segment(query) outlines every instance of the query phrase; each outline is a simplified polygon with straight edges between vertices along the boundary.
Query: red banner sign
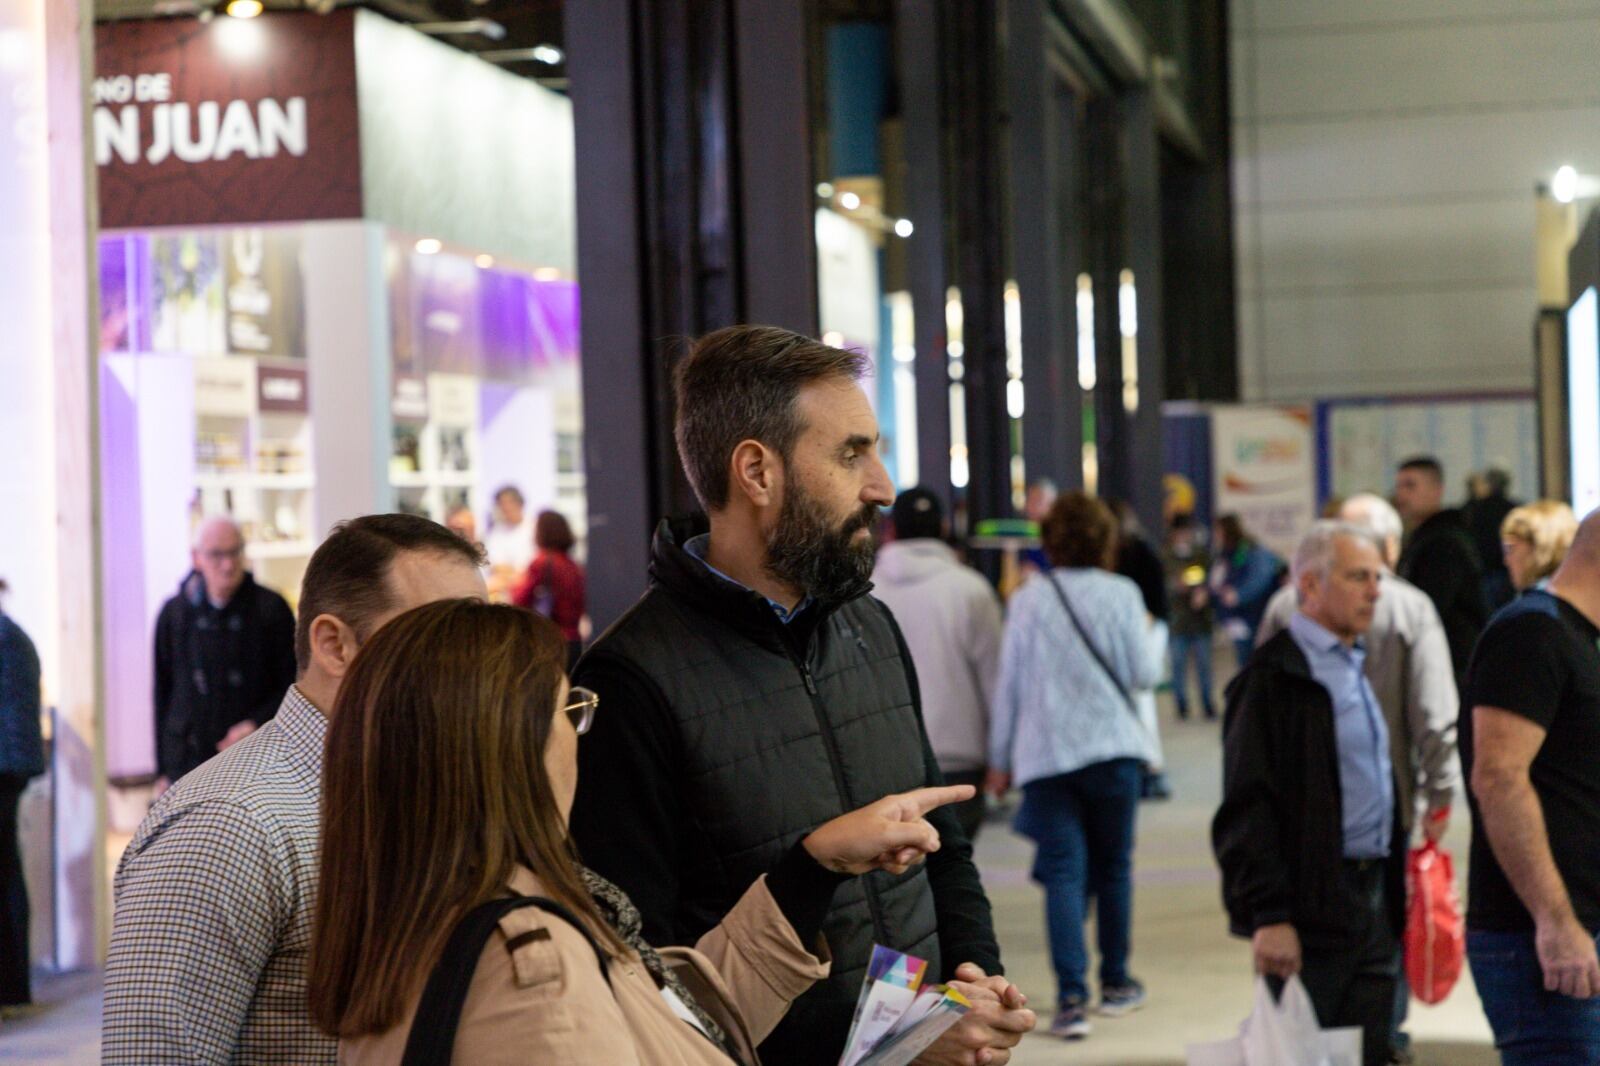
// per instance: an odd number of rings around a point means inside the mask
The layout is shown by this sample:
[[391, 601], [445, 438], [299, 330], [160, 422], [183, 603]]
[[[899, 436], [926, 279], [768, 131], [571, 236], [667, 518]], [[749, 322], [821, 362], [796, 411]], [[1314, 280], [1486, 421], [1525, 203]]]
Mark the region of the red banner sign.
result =
[[97, 25], [93, 133], [99, 175], [100, 223], [105, 229], [361, 217], [362, 201], [353, 11], [344, 9], [323, 17], [309, 13], [276, 13], [248, 20], [220, 17], [205, 23], [189, 18], [114, 21]]

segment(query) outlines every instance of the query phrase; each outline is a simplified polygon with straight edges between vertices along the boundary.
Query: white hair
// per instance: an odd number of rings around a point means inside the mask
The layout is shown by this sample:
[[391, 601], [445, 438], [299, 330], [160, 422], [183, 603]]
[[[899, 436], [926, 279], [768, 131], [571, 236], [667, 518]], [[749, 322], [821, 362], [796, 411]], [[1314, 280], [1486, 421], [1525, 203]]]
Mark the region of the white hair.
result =
[[196, 551], [201, 550], [201, 544], [206, 534], [214, 528], [226, 528], [230, 530], [243, 541], [242, 532], [237, 522], [225, 515], [214, 515], [202, 519], [195, 528], [191, 545], [192, 549]]
[[1338, 538], [1345, 537], [1373, 546], [1382, 554], [1370, 530], [1362, 526], [1338, 520], [1319, 520], [1313, 524], [1298, 544], [1292, 563], [1292, 576], [1297, 585], [1305, 573], [1313, 573], [1325, 578], [1331, 569], [1335, 551], [1335, 543]]
[[1378, 495], [1370, 493], [1362, 493], [1351, 496], [1340, 508], [1340, 518], [1349, 524], [1363, 528], [1382, 546], [1387, 544], [1392, 538], [1397, 540], [1403, 536], [1403, 523], [1400, 515], [1388, 501]]

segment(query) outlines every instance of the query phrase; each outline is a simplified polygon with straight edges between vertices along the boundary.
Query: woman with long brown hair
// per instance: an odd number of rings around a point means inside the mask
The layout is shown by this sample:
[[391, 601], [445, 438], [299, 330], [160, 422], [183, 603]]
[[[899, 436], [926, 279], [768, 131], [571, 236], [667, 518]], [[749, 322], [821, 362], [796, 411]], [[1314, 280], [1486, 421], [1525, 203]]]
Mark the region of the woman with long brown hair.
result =
[[939, 846], [936, 832], [921, 817], [935, 806], [971, 797], [970, 786], [925, 789], [885, 799], [822, 825], [793, 847], [695, 947], [655, 951], [639, 937], [639, 914], [620, 891], [579, 865], [565, 830], [576, 784], [576, 747], [599, 705], [594, 694], [568, 687], [562, 634], [551, 622], [524, 609], [448, 600], [416, 609], [387, 624], [365, 645], [343, 683], [330, 727], [324, 776], [321, 876], [310, 958], [309, 1005], [319, 1027], [341, 1038], [341, 1064], [465, 1062], [477, 1065], [552, 1062], [696, 1066], [756, 1063], [754, 1047], [800, 993], [828, 972], [819, 930], [834, 889], [844, 878], [873, 869], [902, 870]]

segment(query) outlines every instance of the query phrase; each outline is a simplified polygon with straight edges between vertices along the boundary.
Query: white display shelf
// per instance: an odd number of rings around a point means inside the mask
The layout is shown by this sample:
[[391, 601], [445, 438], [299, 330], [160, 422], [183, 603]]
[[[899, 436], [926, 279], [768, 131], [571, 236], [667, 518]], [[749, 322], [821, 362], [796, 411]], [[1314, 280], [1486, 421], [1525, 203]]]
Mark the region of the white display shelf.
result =
[[254, 489], [284, 491], [310, 491], [314, 486], [314, 476], [309, 473], [255, 473], [247, 471], [241, 471], [234, 473], [204, 473], [196, 475], [196, 487], [203, 490], [224, 489]]
[[390, 484], [396, 488], [426, 488], [435, 482], [429, 474], [418, 472], [410, 473], [390, 473]]
[[306, 539], [252, 543], [247, 546], [246, 555], [253, 559], [280, 559], [309, 557], [314, 551], [317, 545], [312, 540]]

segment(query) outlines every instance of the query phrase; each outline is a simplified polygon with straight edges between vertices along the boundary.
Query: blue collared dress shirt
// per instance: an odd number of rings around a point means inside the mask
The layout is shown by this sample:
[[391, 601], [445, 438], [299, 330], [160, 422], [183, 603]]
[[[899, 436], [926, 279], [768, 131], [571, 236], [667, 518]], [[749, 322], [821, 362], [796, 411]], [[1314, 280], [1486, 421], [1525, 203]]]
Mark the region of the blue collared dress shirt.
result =
[[1329, 692], [1333, 707], [1343, 815], [1344, 858], [1371, 859], [1388, 857], [1391, 845], [1395, 789], [1387, 728], [1373, 691], [1363, 671], [1365, 652], [1359, 643], [1351, 647], [1303, 613], [1296, 613], [1288, 626], [1292, 637], [1305, 655], [1314, 678]]
[[[709, 534], [702, 534], [685, 541], [684, 548], [686, 552], [703, 563], [710, 572], [721, 579], [746, 590], [750, 591], [747, 586], [712, 566], [707, 559], [709, 547]], [[810, 605], [811, 599], [808, 594], [791, 611], [772, 599], [764, 597], [784, 625], [788, 625]]]

